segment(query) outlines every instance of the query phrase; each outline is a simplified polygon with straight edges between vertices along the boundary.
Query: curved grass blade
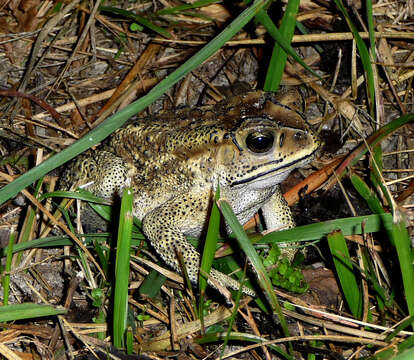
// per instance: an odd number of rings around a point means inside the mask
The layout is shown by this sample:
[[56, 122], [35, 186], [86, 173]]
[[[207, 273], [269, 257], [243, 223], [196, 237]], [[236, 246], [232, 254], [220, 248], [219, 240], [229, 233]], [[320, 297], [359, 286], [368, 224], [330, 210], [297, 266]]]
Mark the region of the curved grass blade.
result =
[[100, 197], [96, 196], [89, 192], [84, 190], [80, 190], [82, 191], [56, 191], [44, 194], [39, 197], [39, 201], [41, 201], [48, 198], [55, 197], [65, 198], [69, 198], [91, 202], [99, 204], [108, 205], [112, 205], [112, 201], [106, 200]]
[[192, 9], [194, 9], [204, 7], [209, 5], [218, 3], [223, 2], [220, 0], [201, 0], [188, 4], [180, 5], [178, 6], [169, 8], [165, 8], [156, 12], [156, 15], [168, 15], [177, 13]]
[[[15, 253], [29, 249], [36, 248], [56, 247], [63, 246], [68, 246], [73, 245], [73, 241], [67, 236], [54, 236], [52, 237], [32, 240], [22, 243], [15, 244], [12, 249], [12, 252]], [[0, 258], [6, 256], [8, 248], [2, 248], [0, 251]]]
[[100, 6], [99, 8], [101, 12], [106, 12], [116, 14], [132, 20], [144, 26], [160, 35], [169, 39], [172, 38], [171, 34], [166, 30], [158, 26], [151, 22], [147, 19], [132, 12], [121, 8], [105, 6]]
[[384, 340], [384, 341], [389, 342], [393, 339], [402, 331], [411, 324], [414, 320], [414, 316], [410, 316], [406, 318], [400, 323], [398, 325]]
[[377, 214], [381, 214], [385, 213], [381, 203], [376, 193], [365, 183], [361, 177], [355, 174], [351, 174], [350, 179], [354, 187], [367, 203], [369, 207], [372, 212]]
[[291, 229], [274, 232], [267, 234], [260, 239], [256, 244], [269, 244], [281, 242], [285, 243], [315, 240], [320, 240], [333, 231], [340, 229], [345, 236], [352, 235], [361, 234], [364, 232], [377, 232], [383, 230], [389, 231], [392, 229], [393, 221], [392, 215], [389, 212], [384, 214], [374, 214], [370, 215], [331, 220], [323, 222], [301, 226]]
[[[296, 22], [296, 27], [301, 34], [310, 34], [310, 32], [306, 26], [301, 23], [303, 22], [297, 21]], [[316, 44], [311, 45], [313, 46], [318, 53], [322, 53], [324, 52], [323, 48], [320, 45]]]
[[[24, 243], [19, 243], [14, 245], [12, 250], [14, 254], [15, 253], [29, 249], [38, 248], [54, 248], [64, 246], [69, 246], [73, 245], [73, 241], [67, 236], [51, 236], [51, 237], [36, 239], [28, 241]], [[107, 242], [111, 235], [110, 233], [97, 233], [95, 234], [82, 234], [81, 236], [85, 238], [84, 243], [86, 246], [90, 245], [92, 241]], [[130, 246], [138, 247], [141, 243], [144, 238], [142, 234], [133, 233], [133, 238]], [[0, 248], [0, 258], [6, 256], [7, 248]]]
[[[222, 199], [218, 201], [218, 205], [222, 213], [237, 239], [238, 243], [250, 261], [257, 275], [259, 284], [268, 300], [271, 307], [278, 317], [284, 334], [289, 337], [289, 332], [286, 320], [284, 316], [270, 280], [265, 268], [260, 258], [236, 217], [229, 203]], [[289, 344], [291, 353], [293, 350], [292, 345]]]
[[78, 155], [104, 139], [114, 131], [120, 127], [132, 116], [140, 112], [157, 99], [167, 90], [207, 59], [229, 40], [248, 23], [267, 2], [267, 0], [256, 0], [250, 7], [246, 9], [218, 35], [197, 53], [169, 75], [144, 96], [123, 109], [106, 120], [82, 138], [67, 148], [27, 172], [9, 184], [0, 189], [0, 204], [6, 201], [44, 175]]
[[[366, 141], [372, 148], [374, 147], [391, 134], [395, 131], [407, 124], [414, 121], [414, 112], [400, 117], [390, 122], [382, 127], [368, 138]], [[347, 167], [354, 165], [365, 155], [368, 150], [364, 141], [346, 158], [336, 170], [338, 177], [343, 176]]]

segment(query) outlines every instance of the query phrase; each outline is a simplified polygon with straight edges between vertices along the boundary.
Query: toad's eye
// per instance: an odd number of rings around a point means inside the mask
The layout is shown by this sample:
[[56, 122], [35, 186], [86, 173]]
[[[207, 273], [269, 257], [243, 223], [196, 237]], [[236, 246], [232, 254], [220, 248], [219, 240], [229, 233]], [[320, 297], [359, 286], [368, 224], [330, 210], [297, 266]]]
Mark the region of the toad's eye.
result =
[[255, 153], [264, 153], [268, 151], [272, 148], [274, 141], [274, 137], [272, 133], [266, 132], [253, 132], [255, 133], [250, 133], [246, 138], [246, 144], [249, 150], [250, 150]]

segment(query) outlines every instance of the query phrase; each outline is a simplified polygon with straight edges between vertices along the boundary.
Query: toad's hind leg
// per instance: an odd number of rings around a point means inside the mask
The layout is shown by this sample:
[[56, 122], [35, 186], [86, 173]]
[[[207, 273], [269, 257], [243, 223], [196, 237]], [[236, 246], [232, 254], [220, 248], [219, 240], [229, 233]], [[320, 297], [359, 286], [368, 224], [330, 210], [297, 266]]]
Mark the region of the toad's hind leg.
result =
[[[181, 273], [181, 268], [177, 259], [177, 253], [182, 254], [185, 266], [190, 280], [193, 284], [197, 284], [198, 280], [200, 264], [200, 255], [197, 251], [186, 239], [184, 234], [187, 230], [194, 229], [195, 224], [193, 222], [197, 212], [200, 211], [200, 201], [196, 196], [192, 197], [186, 194], [185, 199], [174, 199], [164, 204], [148, 213], [143, 220], [143, 230], [154, 248], [159, 255], [166, 263], [177, 271]], [[240, 284], [232, 278], [216, 270], [212, 269], [209, 275], [219, 284], [224, 287], [236, 290], [240, 288]], [[255, 292], [243, 286], [243, 292], [251, 296], [255, 296]], [[211, 286], [216, 287], [213, 281], [208, 280]]]
[[[127, 167], [125, 163], [122, 159], [107, 151], [88, 151], [69, 164], [62, 177], [60, 189], [65, 190], [74, 190], [79, 187], [83, 188], [104, 199], [113, 199], [126, 187], [130, 184]], [[106, 222], [88, 206], [82, 206], [81, 222], [92, 230], [98, 229], [102, 230], [106, 230]]]

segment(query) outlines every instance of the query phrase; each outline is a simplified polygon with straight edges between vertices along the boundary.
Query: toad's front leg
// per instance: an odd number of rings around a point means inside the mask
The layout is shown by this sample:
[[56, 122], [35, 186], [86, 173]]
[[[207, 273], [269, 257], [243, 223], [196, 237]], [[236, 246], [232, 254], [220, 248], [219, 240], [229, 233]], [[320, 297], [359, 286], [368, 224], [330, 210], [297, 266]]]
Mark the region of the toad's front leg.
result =
[[[278, 186], [277, 190], [261, 208], [266, 225], [268, 231], [276, 231], [288, 229], [293, 228], [296, 226], [291, 210], [286, 201], [279, 187]], [[294, 258], [297, 249], [291, 246], [297, 246], [299, 243], [280, 243], [279, 245], [281, 249], [282, 254], [286, 256], [290, 261]]]

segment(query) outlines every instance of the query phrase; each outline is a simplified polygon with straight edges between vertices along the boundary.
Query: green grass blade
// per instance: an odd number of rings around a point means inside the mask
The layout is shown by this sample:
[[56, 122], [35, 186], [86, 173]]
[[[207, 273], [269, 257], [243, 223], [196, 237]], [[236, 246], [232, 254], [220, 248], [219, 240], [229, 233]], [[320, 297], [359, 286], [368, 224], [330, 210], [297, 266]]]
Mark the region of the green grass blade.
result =
[[[311, 33], [306, 26], [303, 25], [302, 22], [298, 21], [296, 21], [296, 27], [298, 31], [302, 34], [307, 34]], [[313, 46], [318, 53], [322, 53], [324, 52], [323, 48], [320, 45], [316, 44], [311, 45]]]
[[303, 67], [319, 79], [322, 78], [308, 66], [297, 54], [290, 45], [288, 41], [286, 41], [267, 13], [267, 12], [262, 9], [257, 14], [256, 18], [266, 29], [269, 33], [272, 38], [280, 45], [285, 52], [289, 55]]
[[143, 110], [162, 95], [162, 94], [212, 55], [238, 32], [242, 27], [248, 23], [267, 2], [266, 0], [256, 0], [250, 7], [246, 9], [231, 23], [219, 34], [196, 54], [170, 74], [147, 94], [109, 118], [82, 138], [70, 146], [54, 156], [46, 160], [11, 183], [0, 189], [0, 205], [44, 175], [78, 155], [84, 151], [101, 141], [114, 131], [120, 127], [131, 117]]
[[359, 33], [357, 27], [353, 23], [348, 13], [341, 0], [334, 0], [334, 1], [338, 8], [342, 13], [354, 37], [359, 53], [364, 70], [366, 74], [366, 78], [368, 91], [369, 100], [370, 115], [374, 118], [375, 92], [375, 87], [374, 74], [369, 53], [367, 48]]
[[179, 5], [179, 6], [169, 8], [165, 8], [156, 12], [156, 15], [166, 15], [173, 14], [185, 11], [185, 10], [194, 9], [207, 6], [213, 4], [219, 3], [223, 1], [220, 0], [200, 0], [194, 2], [190, 4]]
[[383, 153], [382, 148], [379, 143], [377, 146], [373, 147], [371, 151], [372, 151], [373, 159], [371, 159], [372, 163], [371, 162], [371, 167], [375, 166], [374, 165], [374, 160], [375, 162], [375, 164], [379, 171], [382, 172], [383, 170]]
[[15, 304], [3, 306], [0, 307], [0, 323], [4, 322], [21, 320], [24, 319], [29, 319], [41, 317], [58, 315], [67, 313], [67, 309], [60, 306], [55, 307], [50, 305], [39, 304], [29, 303], [25, 303], [21, 304]]
[[413, 351], [414, 349], [414, 334], [409, 337], [395, 346], [390, 347], [386, 347], [376, 352], [374, 357], [369, 357], [369, 360], [390, 360], [388, 359], [397, 360], [395, 359], [402, 360], [412, 360], [414, 357]]
[[[31, 240], [23, 243], [18, 243], [13, 246], [13, 253], [15, 253], [29, 249], [36, 248], [56, 247], [63, 246], [69, 246], [73, 245], [73, 241], [67, 236], [53, 236], [51, 237]], [[7, 253], [4, 248], [0, 250], [0, 257], [7, 256]]]
[[[36, 218], [36, 212], [35, 208], [31, 203], [27, 208], [27, 212], [25, 222], [24, 220], [22, 228], [20, 231], [20, 236], [18, 241], [18, 245], [23, 244], [28, 242], [31, 236], [33, 229], [33, 224]], [[16, 257], [15, 264], [20, 264], [22, 254], [20, 254]]]
[[127, 330], [126, 339], [126, 351], [128, 355], [132, 355], [133, 353], [134, 334], [134, 333], [131, 327], [129, 326]]
[[166, 30], [156, 25], [144, 17], [138, 15], [130, 11], [120, 8], [105, 6], [100, 6], [99, 8], [101, 12], [106, 12], [122, 16], [126, 18], [130, 19], [144, 26], [158, 34], [169, 39], [172, 38], [171, 34]]
[[[414, 316], [414, 268], [412, 264], [411, 251], [411, 246], [410, 237], [406, 228], [407, 224], [403, 216], [400, 212], [398, 208], [392, 208], [394, 221], [386, 230], [391, 244], [396, 247], [399, 262], [402, 275], [404, 289], [408, 312], [410, 316]], [[351, 175], [351, 181], [360, 194], [367, 202], [372, 211], [378, 213], [383, 213], [385, 212], [381, 205], [379, 200], [374, 192], [356, 175]], [[376, 146], [373, 151], [374, 155], [373, 163], [371, 169], [371, 178], [374, 184], [380, 187], [390, 206], [393, 202], [391, 195], [387, 190], [381, 180], [381, 176], [380, 172], [382, 168], [382, 151], [380, 147]], [[414, 329], [414, 321], [412, 325]]]
[[365, 3], [367, 14], [367, 18], [369, 35], [371, 54], [374, 62], [376, 61], [376, 57], [375, 38], [375, 29], [373, 11], [373, 7], [372, 0], [367, 0]]
[[202, 332], [204, 332], [204, 319], [205, 297], [205, 291], [207, 287], [207, 278], [202, 274], [209, 274], [211, 269], [215, 254], [219, 235], [220, 225], [220, 213], [216, 202], [219, 198], [220, 194], [220, 189], [218, 185], [216, 192], [211, 211], [207, 232], [206, 239], [203, 250], [202, 255], [200, 267], [199, 282], [199, 288], [200, 294], [198, 304], [198, 315], [201, 321], [202, 327]]
[[[282, 79], [283, 73], [287, 59], [287, 54], [279, 44], [275, 42], [264, 85], [264, 90], [276, 92], [279, 88], [280, 83]], [[294, 32], [296, 23], [296, 18], [299, 7], [300, 0], [289, 0], [286, 9], [285, 13], [282, 19], [279, 32], [290, 45]]]
[[383, 174], [381, 173], [382, 169], [382, 151], [379, 145], [378, 145], [371, 149], [371, 153], [374, 156], [370, 158], [371, 165], [370, 168], [370, 177], [371, 181], [378, 190], [380, 189], [390, 208], [394, 216], [396, 209], [395, 202], [393, 196], [384, 182]]
[[[391, 121], [382, 127], [368, 138], [366, 142], [373, 148], [388, 136], [405, 125], [409, 123], [414, 121], [414, 112], [400, 117]], [[338, 167], [336, 171], [339, 177], [343, 176], [346, 172], [346, 168], [356, 164], [368, 151], [366, 144], [363, 142], [348, 156], [346, 161], [345, 161]]]
[[[36, 218], [36, 207], [31, 203], [27, 208], [27, 214], [21, 230], [20, 231], [20, 235], [18, 241], [20, 243], [24, 243], [28, 241], [32, 235], [33, 230], [33, 226]], [[39, 193], [43, 183], [43, 178], [38, 180], [35, 187], [34, 196], [38, 199], [39, 197]], [[23, 253], [19, 253], [12, 262], [16, 265], [20, 264]]]
[[[75, 245], [75, 250], [77, 251], [78, 255], [78, 260], [81, 266], [82, 271], [85, 275], [85, 279], [87, 280], [89, 284], [93, 284], [93, 274], [88, 262], [88, 258], [84, 251], [77, 245]], [[71, 229], [72, 232], [74, 232], [74, 229]], [[105, 274], [103, 270], [102, 269], [102, 273]]]
[[[240, 267], [239, 261], [237, 261], [235, 257], [231, 256], [226, 256], [224, 257], [216, 258], [213, 263], [214, 268], [223, 273], [227, 274], [231, 273], [237, 277], [241, 284], [243, 281], [243, 285], [252, 289], [253, 285], [249, 279], [245, 278], [244, 273]], [[255, 299], [257, 305], [261, 308], [262, 311], [267, 312], [268, 308], [259, 297]]]
[[379, 175], [382, 174], [383, 168], [383, 163], [382, 156], [383, 158], [382, 149], [379, 143], [378, 145], [377, 145], [371, 149], [370, 166], [370, 180], [375, 189], [379, 189], [383, 190], [384, 188], [381, 178]]
[[[354, 235], [371, 232], [378, 232], [383, 230], [390, 231], [392, 227], [393, 219], [391, 213], [386, 213], [382, 214], [375, 214], [331, 220], [323, 222], [300, 226], [291, 229], [273, 232], [269, 233], [264, 236], [255, 236], [251, 237], [251, 241], [257, 245], [267, 244], [266, 245], [282, 242], [283, 243], [309, 241], [317, 241], [321, 240], [329, 233], [339, 229], [343, 232], [344, 236]], [[230, 248], [225, 251], [221, 252], [222, 256], [230, 255], [232, 252]], [[214, 261], [217, 262], [219, 258]]]
[[414, 316], [409, 316], [401, 322], [398, 325], [384, 340], [385, 342], [389, 342], [393, 339], [402, 331], [407, 327], [411, 325], [414, 320]]
[[[219, 200], [218, 205], [222, 213], [237, 239], [239, 245], [250, 261], [257, 275], [259, 284], [268, 300], [271, 307], [278, 317], [285, 336], [289, 336], [289, 332], [286, 321], [268, 275], [264, 266], [260, 258], [236, 217], [229, 203], [224, 200]], [[290, 350], [292, 351], [291, 343], [290, 345]]]
[[256, 244], [269, 244], [281, 242], [285, 243], [315, 240], [320, 240], [333, 231], [340, 229], [345, 236], [372, 232], [377, 232], [383, 230], [391, 230], [393, 222], [392, 215], [388, 213], [383, 214], [377, 214], [339, 219], [331, 220], [323, 222], [301, 226], [291, 229], [270, 233], [261, 238]]
[[[241, 281], [243, 277], [243, 269], [241, 269], [240, 265], [240, 261], [237, 260], [237, 257], [233, 256], [224, 256], [226, 257], [215, 258], [213, 264], [214, 268], [221, 272], [226, 273], [226, 274], [231, 273], [233, 274]], [[253, 286], [250, 281], [246, 279], [245, 283], [248, 287], [252, 288]]]
[[328, 243], [331, 253], [333, 256], [333, 260], [338, 277], [347, 303], [354, 317], [360, 319], [362, 315], [362, 307], [363, 303], [362, 294], [358, 284], [358, 282], [353, 270], [353, 266], [345, 239], [341, 231], [337, 231], [330, 233], [327, 237]]
[[112, 206], [105, 205], [94, 203], [89, 203], [89, 206], [106, 221], [110, 222], [112, 218], [112, 213], [113, 209]]
[[3, 291], [3, 305], [8, 305], [8, 302], [10, 287], [9, 288], [10, 282], [10, 274], [12, 262], [13, 249], [15, 242], [15, 238], [16, 236], [13, 228], [12, 227], [11, 232], [9, 238], [9, 242], [7, 248], [7, 252], [6, 263], [4, 271], [2, 275]]
[[355, 174], [351, 174], [350, 179], [354, 187], [367, 203], [370, 209], [373, 213], [380, 214], [385, 213], [385, 212], [379, 199], [375, 192], [365, 183], [361, 177]]
[[[248, 342], [257, 343], [265, 342], [267, 339], [254, 335], [245, 333], [231, 332], [230, 334], [224, 333], [213, 333], [204, 335], [203, 337], [194, 339], [195, 343], [202, 344], [216, 342], [222, 340], [227, 336], [229, 337], [229, 340], [236, 341]], [[288, 360], [294, 360], [295, 358], [287, 353], [282, 349], [278, 346], [273, 344], [266, 345], [271, 349], [276, 352], [284, 358]]]
[[[54, 248], [64, 246], [69, 246], [73, 245], [73, 240], [69, 239], [69, 237], [65, 235], [66, 236], [53, 236], [45, 238], [41, 238], [28, 241], [24, 243], [19, 243], [14, 245], [13, 249], [13, 253], [19, 252], [24, 250], [36, 248]], [[85, 245], [90, 245], [92, 241], [107, 242], [111, 235], [110, 233], [96, 233], [94, 234], [82, 234], [81, 236], [85, 239], [84, 242]], [[136, 247], [140, 246], [141, 242], [144, 238], [143, 234], [137, 233], [133, 233], [133, 238], [131, 244], [132, 246]], [[0, 257], [6, 256], [7, 254], [6, 248], [0, 248]]]
[[160, 290], [162, 286], [165, 282], [167, 278], [162, 274], [155, 270], [151, 270], [144, 280], [139, 288], [139, 294], [142, 296], [149, 298], [155, 298], [160, 292]]
[[[365, 182], [362, 178], [355, 174], [351, 173], [350, 178], [353, 185], [360, 195], [364, 198], [372, 212], [379, 214], [384, 214], [385, 211], [376, 193]], [[390, 301], [390, 297], [387, 291], [380, 284], [376, 276], [372, 265], [365, 251], [363, 253], [363, 258], [366, 278], [371, 282], [371, 285], [375, 291], [375, 295], [378, 305], [378, 307], [381, 312]], [[382, 169], [382, 155], [381, 146], [377, 145], [373, 150], [374, 156], [378, 165]], [[371, 180], [375, 180], [374, 185], [376, 182], [377, 177], [373, 176], [373, 171], [370, 175]]]
[[[394, 243], [396, 248], [402, 276], [404, 289], [404, 293], [407, 305], [409, 316], [414, 316], [414, 268], [412, 263], [411, 248], [411, 243], [410, 236], [406, 228], [407, 224], [402, 214], [399, 214], [397, 221], [393, 224], [392, 229], [388, 234], [391, 239], [390, 240]], [[414, 328], [414, 321], [411, 326]]]
[[[200, 267], [202, 271], [200, 271], [199, 280], [199, 289], [203, 297], [207, 284], [207, 279], [202, 275], [203, 271], [207, 275], [210, 271], [213, 262], [216, 249], [220, 226], [220, 213], [216, 202], [219, 198], [220, 194], [219, 188], [218, 187], [215, 196], [215, 200], [213, 203], [211, 211], [206, 238], [202, 254], [201, 263]], [[200, 305], [202, 305], [202, 299], [200, 299]]]
[[[395, 360], [413, 360], [414, 358], [414, 348], [410, 348], [412, 349], [407, 349], [407, 350], [401, 353], [394, 357], [393, 355], [392, 359]], [[390, 359], [390, 358], [391, 357], [387, 358]]]
[[78, 191], [56, 191], [44, 194], [39, 197], [39, 201], [42, 201], [44, 199], [53, 197], [66, 198], [70, 198], [84, 201], [91, 202], [99, 204], [110, 205], [112, 204], [112, 201], [106, 200], [97, 196], [96, 196], [89, 192], [85, 190], [80, 190]]
[[414, 347], [414, 335], [412, 335], [406, 339], [402, 342], [398, 344], [398, 347], [399, 351], [403, 351], [407, 349], [412, 348]]
[[228, 327], [226, 336], [222, 345], [222, 347], [220, 355], [220, 360], [221, 360], [227, 347], [228, 342], [231, 340], [231, 332], [233, 328], [233, 326], [237, 317], [238, 312], [241, 298], [242, 295], [242, 286], [244, 286], [245, 273], [244, 271], [242, 281], [240, 282], [241, 286], [241, 288], [238, 290], [236, 298], [234, 302], [234, 306], [232, 310], [232, 314], [228, 321]]
[[103, 247], [101, 243], [97, 241], [93, 241], [94, 249], [97, 255], [102, 269], [107, 279], [108, 278], [110, 277], [109, 270], [109, 251], [108, 251]]
[[117, 242], [115, 273], [115, 280], [113, 326], [113, 334], [114, 346], [119, 348], [124, 346], [124, 337], [127, 323], [128, 305], [129, 266], [130, 254], [130, 248], [132, 231], [133, 217], [132, 213], [133, 203], [133, 193], [132, 189], [128, 188], [124, 190], [121, 203], [120, 217]]

